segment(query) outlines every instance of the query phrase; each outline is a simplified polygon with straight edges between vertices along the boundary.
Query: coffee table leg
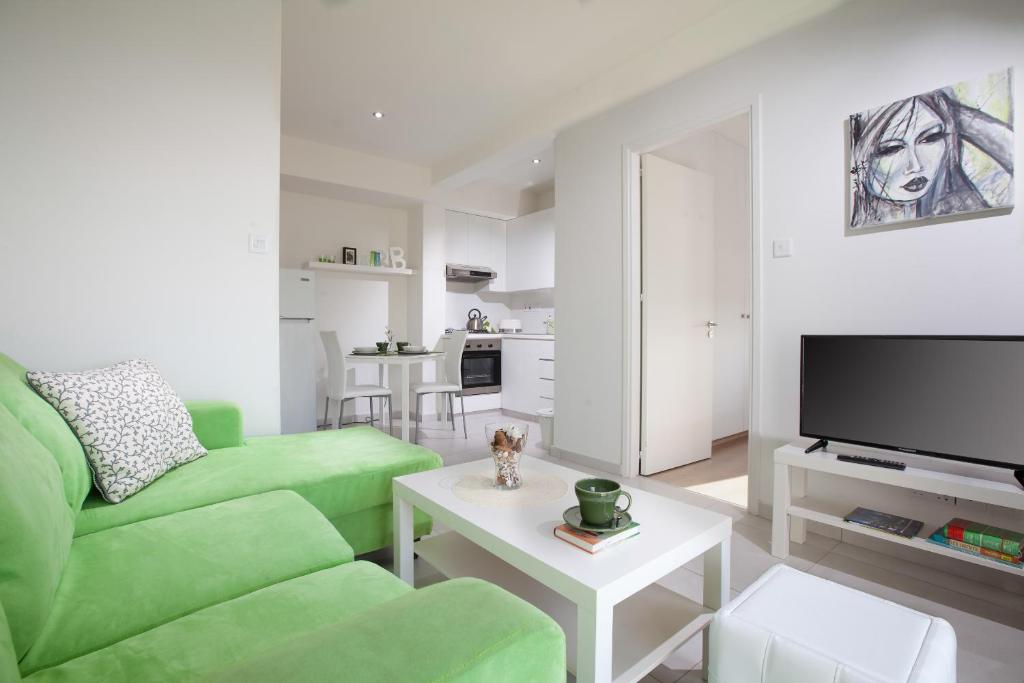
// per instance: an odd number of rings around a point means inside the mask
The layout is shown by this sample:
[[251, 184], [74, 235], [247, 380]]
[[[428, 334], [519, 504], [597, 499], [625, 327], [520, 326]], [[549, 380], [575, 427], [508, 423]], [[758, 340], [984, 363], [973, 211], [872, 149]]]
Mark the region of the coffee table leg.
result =
[[[719, 544], [706, 551], [703, 557], [703, 606], [713, 610], [718, 610], [730, 600], [730, 554], [731, 540], [728, 536]], [[704, 680], [708, 680], [709, 646], [709, 628], [705, 628], [703, 635], [702, 675]]]
[[413, 505], [398, 496], [393, 496], [393, 534], [394, 574], [410, 585], [414, 585], [414, 566], [413, 547], [414, 541], [413, 516]]
[[410, 367], [408, 361], [401, 363], [401, 381], [402, 393], [401, 406], [402, 412], [401, 437], [403, 441], [409, 442], [410, 438], [409, 392], [410, 390]]
[[577, 605], [577, 650], [576, 679], [578, 683], [609, 683], [612, 679], [613, 613], [613, 605], [606, 605], [598, 601], [594, 606]]

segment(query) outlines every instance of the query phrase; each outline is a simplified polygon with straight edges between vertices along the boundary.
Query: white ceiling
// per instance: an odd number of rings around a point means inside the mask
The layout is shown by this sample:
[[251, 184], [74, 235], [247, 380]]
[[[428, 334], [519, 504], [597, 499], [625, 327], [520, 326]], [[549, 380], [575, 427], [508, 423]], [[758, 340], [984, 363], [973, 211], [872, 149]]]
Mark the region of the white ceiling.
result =
[[[460, 149], [478, 142], [502, 122], [512, 121], [581, 86], [658, 43], [720, 11], [739, 0], [370, 0], [285, 0], [284, 5], [282, 113], [285, 134], [432, 167]], [[374, 109], [386, 113], [380, 121], [370, 117]]]
[[[537, 190], [544, 189], [553, 183], [555, 176], [555, 163], [553, 145], [548, 147], [501, 169], [487, 174], [485, 181], [520, 190]], [[532, 159], [537, 159], [541, 162], [535, 165]]]

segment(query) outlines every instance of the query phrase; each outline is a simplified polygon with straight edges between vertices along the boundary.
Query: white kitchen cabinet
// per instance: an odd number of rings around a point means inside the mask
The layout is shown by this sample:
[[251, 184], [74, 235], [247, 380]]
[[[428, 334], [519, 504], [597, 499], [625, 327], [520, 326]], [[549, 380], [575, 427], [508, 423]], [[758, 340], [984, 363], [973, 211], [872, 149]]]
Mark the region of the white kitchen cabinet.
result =
[[507, 246], [506, 221], [453, 211], [446, 211], [445, 230], [445, 262], [473, 266], [489, 267], [497, 272], [497, 277], [486, 285], [490, 291], [501, 292], [506, 291], [507, 266], [506, 257]]
[[507, 262], [506, 221], [496, 220], [491, 222], [490, 260], [485, 263], [497, 271], [497, 277], [489, 283], [489, 291], [502, 292], [507, 291], [507, 275], [508, 271]]
[[522, 216], [507, 223], [507, 275], [505, 286], [508, 291], [517, 291], [548, 288], [554, 288], [555, 241], [554, 208]]
[[460, 212], [446, 211], [445, 224], [445, 257], [446, 263], [467, 264], [467, 225], [468, 215]]
[[502, 409], [532, 415], [540, 408], [551, 407], [554, 396], [554, 372], [553, 368], [554, 350], [554, 342], [547, 340], [533, 340], [504, 338], [502, 342]]
[[485, 266], [498, 270], [497, 266], [491, 263], [491, 227], [492, 219], [473, 215], [467, 215], [466, 244], [466, 265]]

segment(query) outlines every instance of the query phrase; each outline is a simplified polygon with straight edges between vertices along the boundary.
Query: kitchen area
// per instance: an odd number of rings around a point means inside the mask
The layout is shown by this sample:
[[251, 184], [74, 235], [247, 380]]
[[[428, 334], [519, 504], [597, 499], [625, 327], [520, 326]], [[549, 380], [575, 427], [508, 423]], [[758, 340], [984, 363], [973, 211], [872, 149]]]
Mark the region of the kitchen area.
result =
[[446, 332], [467, 329], [468, 335], [463, 360], [463, 379], [467, 412], [501, 409], [505, 414], [535, 420], [539, 410], [546, 416], [554, 407], [554, 208], [549, 208], [506, 221], [453, 211], [446, 211], [445, 226]]
[[[282, 431], [288, 433], [370, 422], [387, 430], [381, 403], [358, 397], [338, 405], [328, 397], [328, 362], [319, 333], [336, 331], [343, 352], [384, 341], [387, 329], [395, 342], [410, 340], [435, 350], [443, 348], [450, 333], [467, 331], [461, 362], [463, 396], [455, 402], [456, 413], [464, 406], [473, 423], [505, 416], [541, 424], [531, 442], [550, 446], [554, 428], [555, 299], [554, 284], [555, 213], [552, 187], [548, 205], [510, 219], [451, 209], [443, 210], [443, 225], [432, 234], [437, 248], [429, 250], [422, 229], [417, 230], [415, 212], [398, 208], [358, 205], [336, 198], [311, 197], [301, 193], [282, 192], [281, 255], [281, 342]], [[397, 426], [403, 388], [400, 376], [390, 364], [386, 370], [355, 363], [346, 368], [349, 386], [386, 385], [395, 393], [389, 408]], [[421, 442], [433, 448], [431, 436], [452, 437], [445, 399], [424, 401]], [[443, 380], [443, 361], [415, 366], [413, 383]], [[348, 259], [347, 243], [368, 245]], [[379, 266], [373, 262], [373, 252], [385, 255]], [[480, 442], [472, 433], [466, 446]]]

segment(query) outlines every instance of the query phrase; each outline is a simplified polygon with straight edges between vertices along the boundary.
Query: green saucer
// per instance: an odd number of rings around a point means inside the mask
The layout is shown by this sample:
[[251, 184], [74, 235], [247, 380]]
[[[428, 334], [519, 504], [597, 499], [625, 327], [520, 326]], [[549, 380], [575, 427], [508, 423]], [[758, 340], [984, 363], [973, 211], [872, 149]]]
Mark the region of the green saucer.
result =
[[563, 512], [563, 520], [571, 527], [585, 531], [599, 534], [611, 532], [616, 532], [624, 529], [632, 523], [631, 515], [627, 512], [620, 513], [619, 525], [614, 527], [610, 524], [606, 525], [592, 525], [583, 521], [579, 506], [574, 506]]

